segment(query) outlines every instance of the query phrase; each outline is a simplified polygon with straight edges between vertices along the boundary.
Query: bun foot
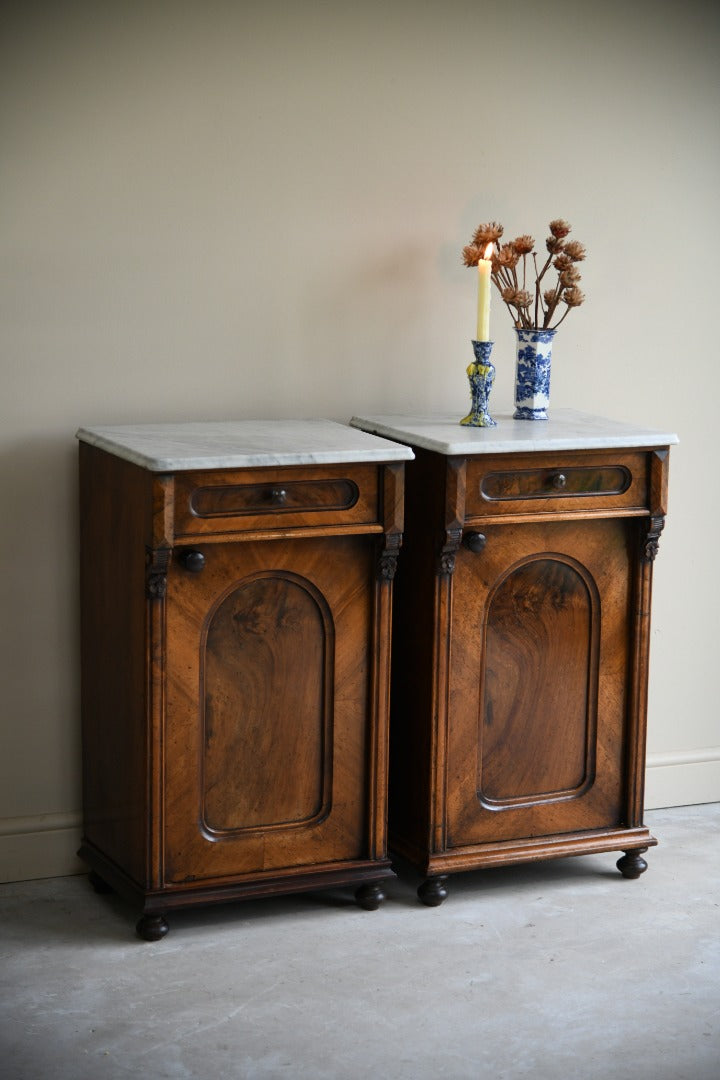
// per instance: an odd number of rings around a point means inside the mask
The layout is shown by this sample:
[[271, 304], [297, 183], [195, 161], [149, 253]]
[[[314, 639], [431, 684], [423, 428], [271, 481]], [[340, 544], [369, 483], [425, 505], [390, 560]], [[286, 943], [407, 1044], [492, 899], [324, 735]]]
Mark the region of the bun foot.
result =
[[88, 880], [95, 892], [99, 894], [107, 894], [112, 892], [112, 888], [98, 874], [91, 870], [88, 876]]
[[628, 879], [638, 879], [642, 873], [646, 871], [648, 865], [645, 859], [642, 858], [642, 853], [647, 852], [647, 847], [626, 852], [616, 863], [617, 868], [623, 876]]
[[439, 875], [441, 876], [431, 877], [421, 884], [417, 890], [417, 894], [422, 903], [431, 907], [437, 907], [447, 898], [447, 892], [445, 885], [447, 879], [447, 875]]
[[360, 907], [366, 910], [377, 910], [385, 899], [385, 895], [379, 883], [372, 883], [360, 886], [355, 893], [355, 900]]
[[136, 925], [137, 935], [147, 941], [157, 941], [163, 938], [169, 932], [169, 926], [163, 914], [146, 915], [141, 916]]

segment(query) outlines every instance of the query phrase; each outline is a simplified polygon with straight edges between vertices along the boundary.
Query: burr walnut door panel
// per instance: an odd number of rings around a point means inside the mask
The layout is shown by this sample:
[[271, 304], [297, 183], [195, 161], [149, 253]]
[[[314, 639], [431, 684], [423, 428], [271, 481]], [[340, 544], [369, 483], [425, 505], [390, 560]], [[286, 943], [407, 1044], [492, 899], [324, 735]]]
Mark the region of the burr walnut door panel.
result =
[[368, 656], [371, 630], [370, 541], [360, 537], [208, 545], [201, 548], [206, 563], [200, 573], [189, 572], [175, 558], [167, 581], [167, 702], [164, 741], [165, 796], [164, 851], [165, 881], [174, 884], [205, 878], [217, 878], [361, 858], [365, 854], [367, 775]]
[[462, 547], [456, 560], [451, 635], [448, 751], [448, 846], [455, 847], [621, 824], [630, 583], [632, 579], [625, 522], [610, 520], [487, 527], [485, 548], [477, 554]]

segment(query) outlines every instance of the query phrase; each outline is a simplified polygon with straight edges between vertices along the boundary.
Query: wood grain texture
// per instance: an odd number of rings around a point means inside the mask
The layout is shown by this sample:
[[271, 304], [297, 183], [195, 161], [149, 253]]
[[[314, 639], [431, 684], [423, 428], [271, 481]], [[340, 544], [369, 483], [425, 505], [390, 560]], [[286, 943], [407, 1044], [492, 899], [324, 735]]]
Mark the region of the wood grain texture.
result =
[[81, 692], [83, 768], [84, 840], [113, 853], [132, 879], [143, 886], [149, 883], [147, 850], [151, 818], [147, 720], [148, 692], [146, 642], [146, 546], [152, 521], [152, 495], [143, 470], [82, 442], [79, 447], [80, 481]]
[[459, 870], [596, 851], [637, 850], [655, 842], [642, 823], [642, 776], [645, 740], [651, 559], [666, 498], [667, 451], [632, 450], [446, 457], [419, 449], [406, 474], [406, 528], [394, 622], [390, 805], [390, 846], [424, 873], [436, 876]]
[[481, 748], [477, 785], [480, 802], [494, 806], [516, 804], [576, 793], [593, 780], [600, 610], [597, 590], [576, 565], [554, 555], [534, 558], [515, 567], [500, 583], [489, 598], [486, 619], [484, 657], [478, 674], [482, 683], [479, 744]]
[[[154, 474], [81, 443], [81, 474], [84, 835], [81, 853], [97, 877], [141, 905], [143, 936], [154, 934], [168, 910], [182, 906], [346, 884], [355, 886], [359, 905], [373, 910], [384, 898], [379, 882], [391, 875], [387, 851], [387, 762], [392, 578], [402, 537], [403, 468], [396, 463], [274, 470], [219, 470], [196, 474]], [[305, 492], [317, 491], [318, 482], [330, 481], [353, 504], [338, 510], [310, 510], [223, 516], [222, 526], [189, 544], [175, 529], [189, 521], [188, 495], [200, 482], [214, 489], [247, 481], [252, 489], [281, 477]]]
[[658, 549], [658, 539], [663, 527], [667, 508], [669, 457], [669, 450], [649, 451], [649, 520], [639, 522], [631, 537], [635, 562], [634, 591], [632, 610], [631, 653], [628, 701], [626, 818], [629, 825], [641, 825], [643, 817], [645, 769], [652, 590], [654, 562]]
[[599, 465], [588, 467], [563, 467], [536, 469], [513, 469], [508, 471], [485, 474], [480, 485], [480, 492], [483, 498], [490, 502], [516, 501], [526, 499], [554, 498], [573, 499], [590, 495], [620, 495], [626, 491], [632, 480], [632, 475], [626, 467], [615, 465]]
[[525, 510], [528, 514], [549, 513], [575, 514], [580, 513], [614, 513], [633, 510], [647, 512], [648, 490], [648, 465], [645, 451], [603, 451], [567, 452], [497, 455], [483, 455], [468, 459], [466, 520], [494, 517], [515, 516]]
[[355, 483], [346, 479], [324, 479], [313, 481], [299, 481], [283, 477], [282, 480], [257, 484], [219, 484], [196, 487], [190, 495], [190, 509], [199, 518], [231, 517], [249, 514], [285, 514], [305, 510], [331, 511], [346, 510], [354, 506], [359, 499], [359, 491]]
[[[205, 571], [197, 575], [173, 567], [168, 584], [168, 746], [166, 756], [165, 881], [175, 882], [259, 869], [299, 866], [314, 860], [359, 859], [366, 847], [367, 717], [370, 691], [368, 663], [371, 638], [373, 546], [371, 539], [346, 537], [270, 544], [250, 543], [207, 546]], [[205, 701], [205, 723], [198, 724], [198, 702]], [[219, 844], [212, 834], [217, 828], [224, 832]]]
[[437, 771], [438, 749], [435, 716], [435, 688], [443, 677], [437, 666], [442, 660], [441, 642], [448, 640], [436, 617], [436, 589], [443, 587], [438, 580], [438, 555], [446, 540], [446, 459], [418, 448], [416, 452], [416, 467], [405, 469], [405, 524], [402, 553], [395, 582], [393, 621], [390, 743], [389, 840], [392, 850], [411, 858], [414, 851], [435, 850], [433, 822], [444, 819], [433, 808], [436, 799], [443, 800], [445, 788]]
[[[174, 478], [174, 526], [177, 537], [194, 538], [226, 537], [229, 533], [281, 529], [290, 530], [304, 527], [313, 530], [324, 526], [353, 527], [378, 523], [381, 519], [381, 496], [379, 472], [383, 467], [373, 464], [276, 467], [244, 470], [198, 471], [179, 473]], [[285, 500], [278, 501], [279, 492], [285, 492]]]
[[488, 527], [486, 547], [480, 555], [461, 550], [454, 579], [451, 675], [448, 829], [450, 846], [620, 824], [627, 665], [625, 624], [629, 607], [629, 562], [623, 522], [602, 520], [590, 522]]
[[208, 831], [220, 833], [307, 822], [328, 812], [332, 750], [332, 702], [335, 641], [333, 622], [320, 594], [304, 579], [286, 572], [253, 576], [238, 583], [210, 615], [200, 653], [200, 699], [205, 713], [202, 759], [203, 795], [203, 824]]

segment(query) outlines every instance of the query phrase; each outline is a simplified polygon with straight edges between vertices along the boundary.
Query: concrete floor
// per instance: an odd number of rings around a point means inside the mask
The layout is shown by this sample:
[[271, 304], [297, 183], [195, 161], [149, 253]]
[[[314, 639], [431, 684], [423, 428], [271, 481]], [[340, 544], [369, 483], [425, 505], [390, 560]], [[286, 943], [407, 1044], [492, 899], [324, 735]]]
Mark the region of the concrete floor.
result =
[[97, 896], [82, 876], [0, 886], [1, 949], [0, 1074], [4, 1080], [103, 1080], [129, 1077], [216, 1080], [295, 1077], [311, 1080], [486, 1078], [493, 1080], [718, 1080], [720, 1076], [720, 804], [650, 812], [646, 818], [662, 845], [648, 853], [649, 871], [637, 881], [624, 881], [614, 868], [615, 855], [594, 856], [453, 876], [446, 904], [433, 910], [417, 903], [410, 876], [390, 884], [386, 904], [373, 914], [356, 908], [349, 893], [311, 894], [175, 913], [169, 936], [156, 944], [134, 938], [134, 913], [115, 897]]

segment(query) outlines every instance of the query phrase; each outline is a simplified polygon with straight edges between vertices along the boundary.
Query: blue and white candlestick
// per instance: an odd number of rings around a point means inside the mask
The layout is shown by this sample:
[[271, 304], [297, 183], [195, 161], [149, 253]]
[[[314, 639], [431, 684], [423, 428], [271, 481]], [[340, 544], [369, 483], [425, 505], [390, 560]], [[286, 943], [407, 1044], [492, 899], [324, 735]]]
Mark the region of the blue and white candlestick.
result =
[[491, 427], [496, 426], [496, 421], [488, 414], [488, 400], [495, 376], [495, 367], [489, 360], [494, 342], [473, 340], [472, 344], [476, 360], [467, 367], [467, 373], [470, 385], [471, 399], [471, 411], [466, 417], [459, 421], [462, 426], [482, 427]]
[[552, 345], [556, 330], [531, 328], [524, 329], [516, 328], [517, 342], [517, 359], [515, 389], [515, 407], [514, 418], [525, 420], [547, 420], [549, 403]]

